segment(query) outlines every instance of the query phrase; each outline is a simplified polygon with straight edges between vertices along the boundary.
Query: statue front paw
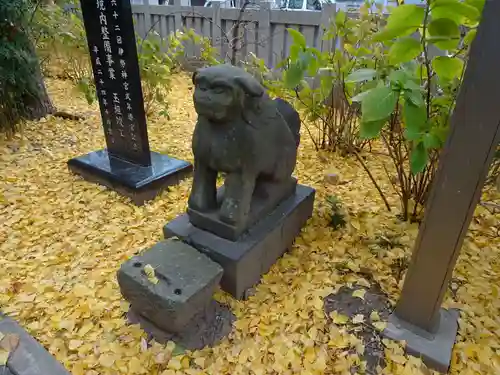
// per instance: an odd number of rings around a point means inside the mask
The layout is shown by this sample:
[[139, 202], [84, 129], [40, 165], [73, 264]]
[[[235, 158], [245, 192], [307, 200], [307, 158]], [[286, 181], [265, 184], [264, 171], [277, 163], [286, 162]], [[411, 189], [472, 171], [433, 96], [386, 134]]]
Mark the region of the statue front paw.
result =
[[219, 214], [219, 218], [221, 221], [231, 225], [235, 225], [238, 223], [239, 213], [239, 205], [232, 199], [225, 199], [221, 207]]

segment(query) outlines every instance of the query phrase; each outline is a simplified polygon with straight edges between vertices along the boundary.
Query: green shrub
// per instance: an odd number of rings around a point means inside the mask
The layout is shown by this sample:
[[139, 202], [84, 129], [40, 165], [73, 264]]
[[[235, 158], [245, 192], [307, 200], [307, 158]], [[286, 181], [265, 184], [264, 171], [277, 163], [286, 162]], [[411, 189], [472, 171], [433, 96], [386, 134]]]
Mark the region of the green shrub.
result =
[[[346, 81], [346, 77], [354, 70], [366, 66], [375, 67], [380, 59], [381, 50], [385, 47], [380, 43], [372, 44], [371, 36], [380, 26], [383, 18], [382, 7], [378, 6], [374, 12], [368, 12], [369, 7], [373, 7], [373, 2], [362, 7], [358, 18], [350, 18], [342, 11], [338, 12], [334, 20], [327, 28], [323, 39], [325, 43], [335, 46], [332, 50], [322, 52], [316, 48], [307, 46], [305, 36], [295, 29], [287, 29], [293, 40], [288, 58], [280, 64], [285, 70], [283, 77], [284, 83], [286, 88], [294, 91], [297, 107], [302, 110], [306, 118], [305, 124], [317, 150], [322, 149], [332, 151], [341, 150], [343, 154], [353, 153], [361, 150], [368, 142], [358, 137], [359, 125], [359, 106], [351, 100], [356, 87]], [[314, 77], [318, 82], [314, 85], [309, 84], [305, 76]]]
[[329, 196], [325, 199], [330, 207], [330, 226], [335, 230], [342, 228], [346, 226], [346, 215], [341, 202], [336, 196]]
[[[401, 5], [392, 9], [385, 26], [372, 36], [372, 43], [383, 43], [388, 47], [382, 50], [379, 62], [376, 67], [366, 66], [352, 73], [347, 80], [360, 85], [360, 92], [353, 100], [360, 102], [362, 111], [360, 136], [365, 139], [380, 138], [389, 152], [396, 174], [388, 172], [401, 200], [402, 216], [403, 220], [419, 218], [426, 201], [430, 185], [436, 172], [439, 155], [448, 133], [450, 116], [454, 108], [457, 94], [463, 78], [469, 46], [474, 37], [480, 18], [484, 1], [478, 0], [429, 0], [425, 8], [414, 5]], [[431, 56], [432, 49], [443, 52], [435, 56]], [[460, 29], [468, 29], [467, 33], [463, 36]], [[419, 31], [418, 36], [411, 35]]]
[[40, 97], [45, 94], [39, 71], [38, 60], [34, 52], [29, 33], [31, 10], [30, 2], [25, 0], [0, 0], [0, 131], [11, 134], [17, 130], [16, 126], [20, 121], [37, 117], [37, 113], [43, 114], [40, 110]]
[[34, 32], [38, 54], [42, 63], [42, 69], [45, 75], [55, 75], [61, 78], [71, 80], [75, 86], [85, 97], [88, 103], [91, 104], [96, 100], [95, 85], [93, 79], [92, 69], [84, 25], [79, 13], [64, 12], [60, 6], [56, 5], [48, 5], [39, 8], [36, 14], [35, 22], [36, 28]]
[[175, 58], [182, 50], [182, 46], [176, 36], [172, 35], [166, 40], [162, 40], [158, 34], [155, 32], [149, 34], [146, 39], [142, 39], [138, 38], [137, 42], [139, 67], [140, 71], [144, 102], [145, 110], [147, 116], [151, 115], [154, 109], [159, 109], [159, 115], [168, 116], [168, 102], [165, 95], [170, 91], [172, 70], [176, 64]]

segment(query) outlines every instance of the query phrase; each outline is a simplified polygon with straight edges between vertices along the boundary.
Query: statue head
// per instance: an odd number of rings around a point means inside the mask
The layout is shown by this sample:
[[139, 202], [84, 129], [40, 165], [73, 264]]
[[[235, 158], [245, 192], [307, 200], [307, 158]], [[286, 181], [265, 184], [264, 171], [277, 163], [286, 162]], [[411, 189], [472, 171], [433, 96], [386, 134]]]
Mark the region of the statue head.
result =
[[256, 104], [264, 94], [265, 91], [262, 85], [251, 75], [242, 69], [228, 64], [223, 64], [200, 69], [193, 74], [194, 93], [193, 98], [195, 110], [200, 115], [215, 123], [224, 123], [235, 119], [242, 116], [243, 113], [250, 109], [257, 109]]

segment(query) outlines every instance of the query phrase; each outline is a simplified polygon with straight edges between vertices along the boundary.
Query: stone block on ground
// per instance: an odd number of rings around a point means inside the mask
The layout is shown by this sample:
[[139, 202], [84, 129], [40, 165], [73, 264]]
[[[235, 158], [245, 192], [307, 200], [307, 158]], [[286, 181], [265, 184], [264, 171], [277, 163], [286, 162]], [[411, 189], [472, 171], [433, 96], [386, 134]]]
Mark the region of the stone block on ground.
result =
[[5, 375], [15, 374], [16, 375], [70, 375], [70, 373], [37, 341], [23, 328], [13, 320], [0, 313], [0, 333], [3, 335], [11, 334], [16, 335], [19, 339], [19, 345], [10, 354], [6, 367], [0, 366], [0, 374], [3, 375], [2, 370], [5, 370]]
[[267, 273], [270, 268], [283, 253], [291, 247], [295, 238], [312, 215], [315, 194], [315, 190], [307, 186], [297, 185], [296, 193], [284, 201], [272, 212], [259, 221], [236, 241], [232, 241], [222, 238], [193, 226], [190, 222], [187, 214], [182, 215], [165, 225], [164, 230], [165, 238], [177, 237], [205, 254], [223, 267], [224, 271], [221, 283], [222, 289], [239, 299], [245, 297], [246, 291], [258, 282], [263, 274]]
[[[160, 328], [170, 332], [181, 332], [194, 316], [202, 311], [210, 303], [213, 294], [222, 276], [223, 271], [221, 267], [206, 256], [187, 244], [173, 239], [161, 241], [141, 254], [133, 257], [122, 265], [117, 276], [122, 295], [129, 301], [133, 310], [146, 318]], [[153, 267], [157, 283], [151, 281], [145, 270], [145, 266]]]
[[236, 319], [229, 307], [212, 300], [204, 309], [193, 317], [181, 332], [172, 333], [164, 330], [158, 327], [146, 318], [138, 314], [132, 309], [127, 314], [129, 321], [133, 324], [139, 324], [144, 331], [148, 334], [148, 341], [152, 339], [165, 345], [168, 341], [172, 341], [181, 347], [190, 350], [198, 350], [208, 346], [212, 347], [231, 332], [232, 328], [232, 324]]

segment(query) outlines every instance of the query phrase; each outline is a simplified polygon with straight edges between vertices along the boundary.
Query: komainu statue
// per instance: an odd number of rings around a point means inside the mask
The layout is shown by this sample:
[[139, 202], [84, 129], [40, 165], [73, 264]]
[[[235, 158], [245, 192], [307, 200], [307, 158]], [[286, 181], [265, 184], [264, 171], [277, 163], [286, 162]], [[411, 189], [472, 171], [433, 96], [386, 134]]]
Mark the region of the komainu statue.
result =
[[[297, 182], [291, 175], [295, 167], [300, 136], [300, 119], [298, 114], [289, 103], [282, 99], [271, 99], [262, 85], [251, 75], [242, 69], [231, 65], [224, 64], [201, 69], [193, 74], [194, 94], [194, 106], [198, 116], [193, 136], [192, 145], [194, 156], [194, 179], [188, 203], [188, 212], [191, 223], [195, 226], [231, 240], [235, 240], [254, 223], [263, 218], [277, 207], [281, 201], [294, 194]], [[224, 186], [217, 191], [216, 183], [219, 172], [225, 174]]]

